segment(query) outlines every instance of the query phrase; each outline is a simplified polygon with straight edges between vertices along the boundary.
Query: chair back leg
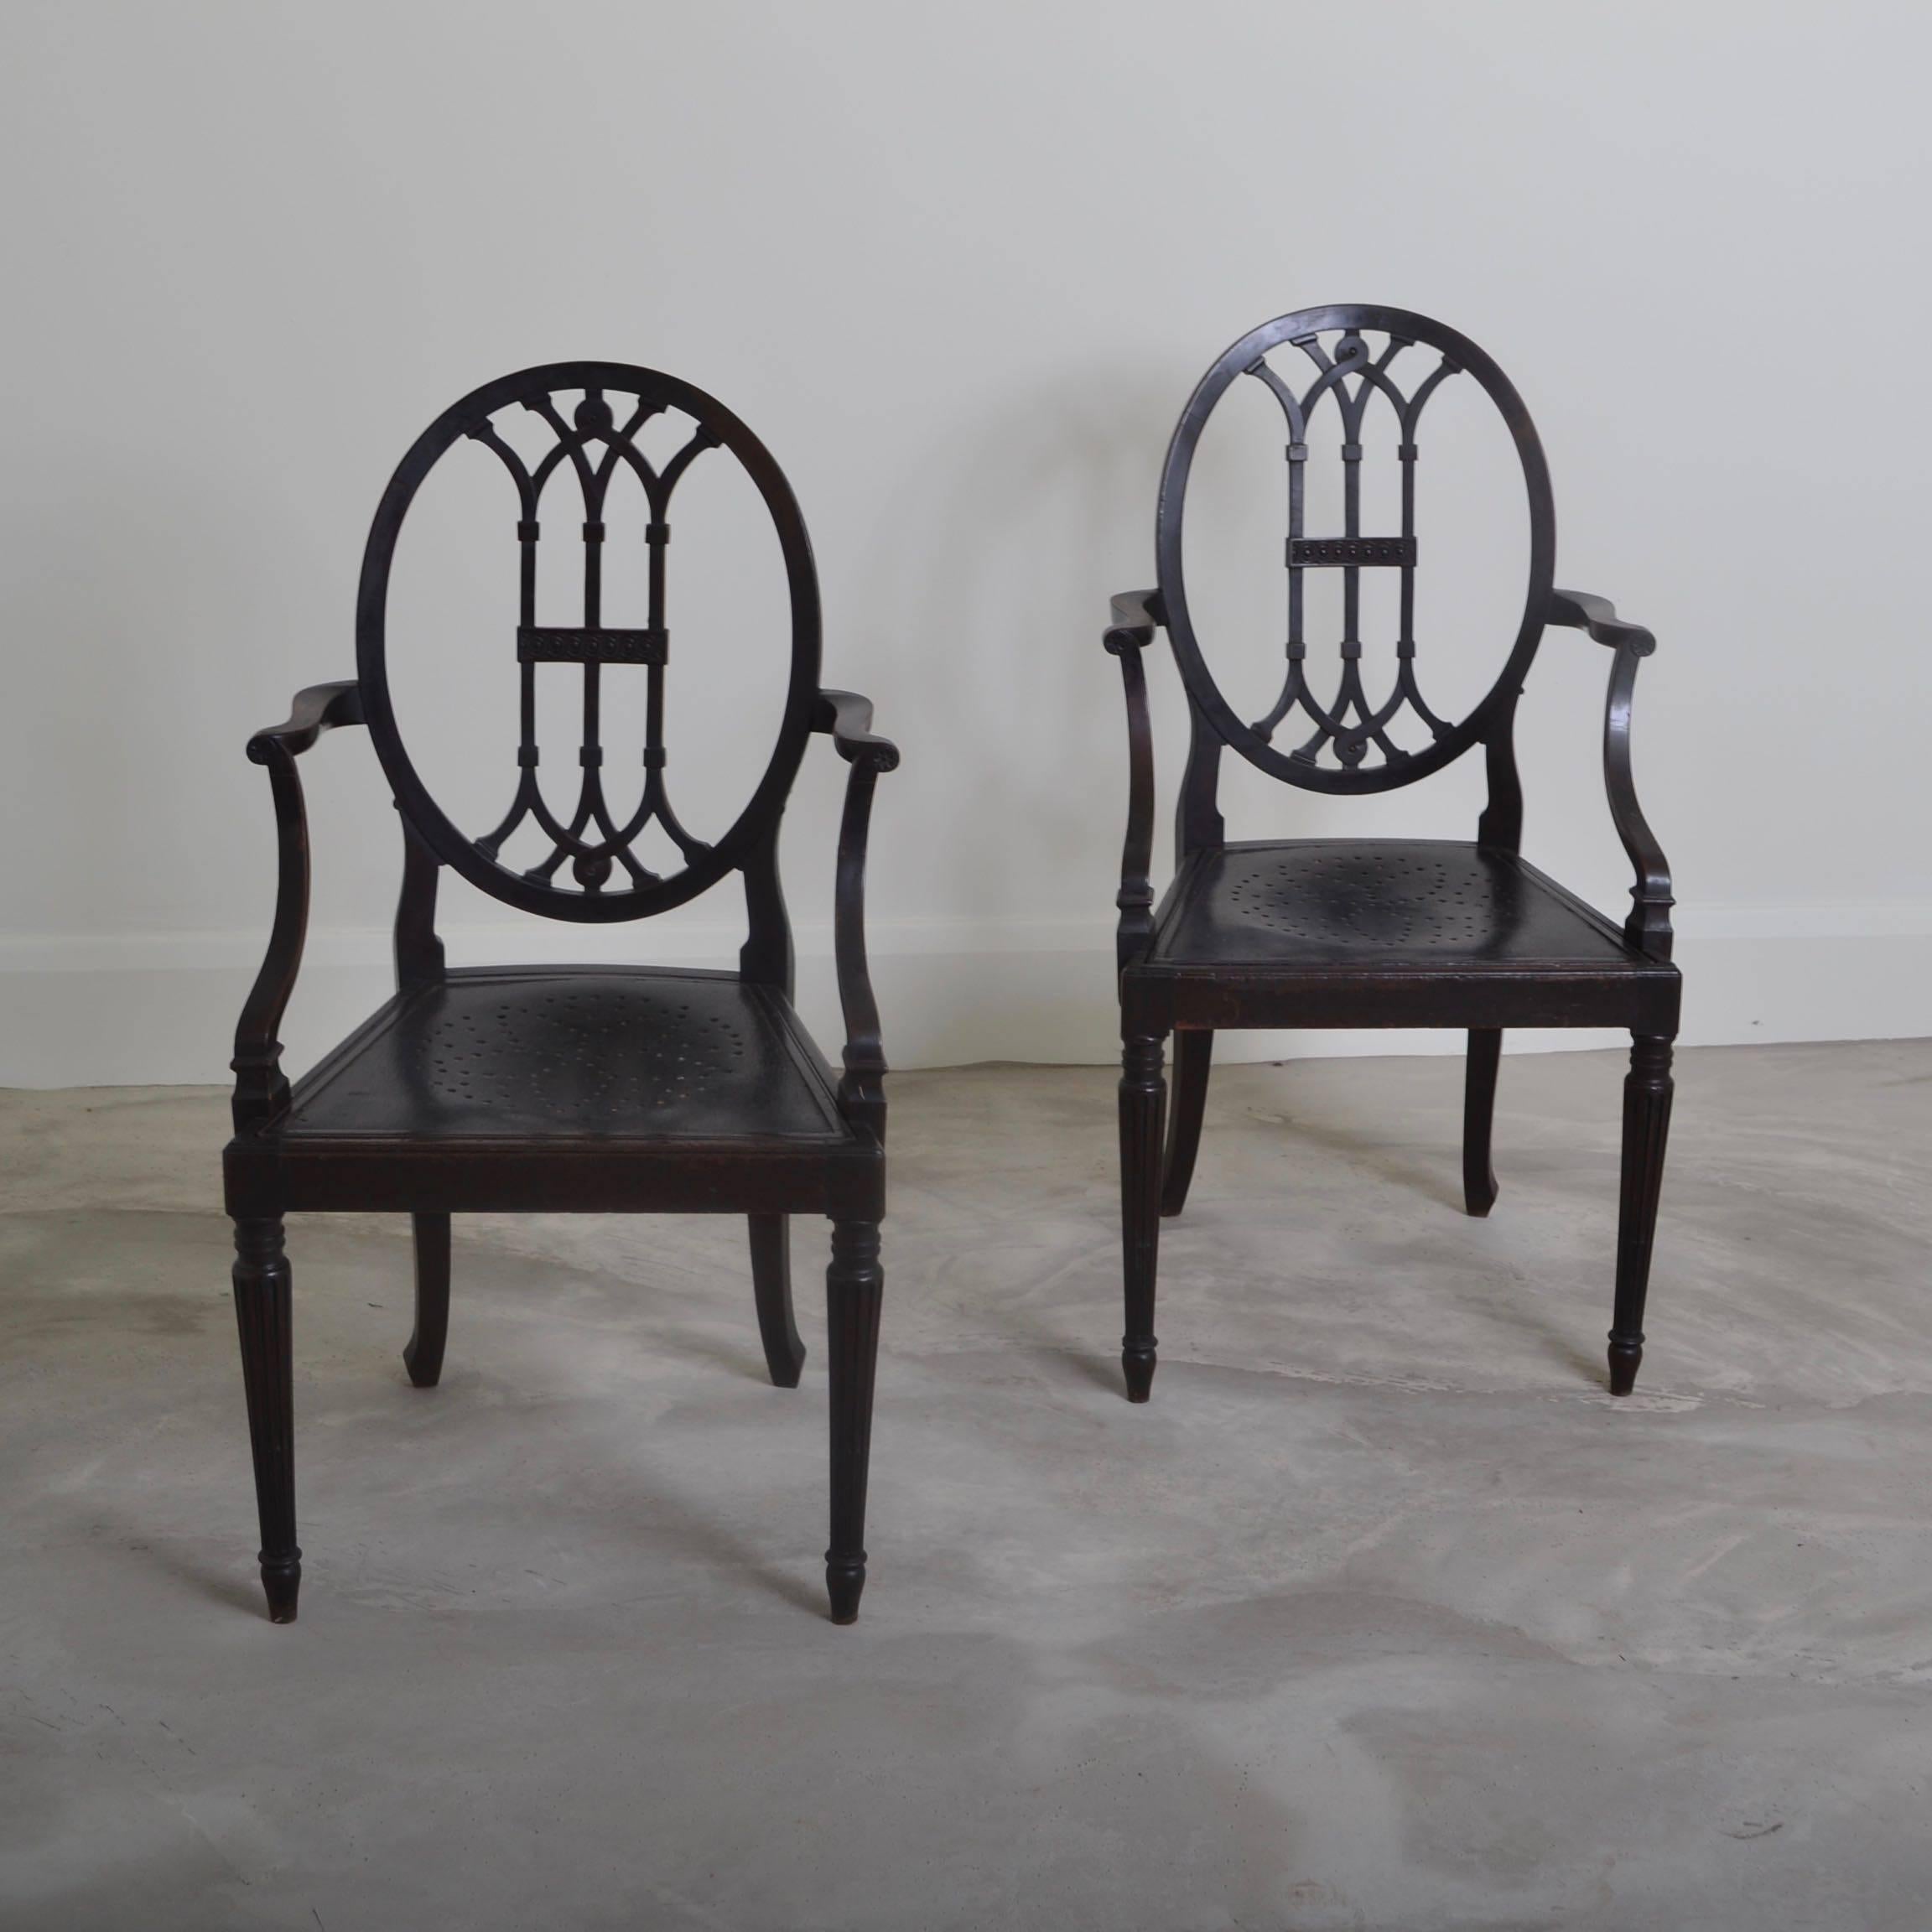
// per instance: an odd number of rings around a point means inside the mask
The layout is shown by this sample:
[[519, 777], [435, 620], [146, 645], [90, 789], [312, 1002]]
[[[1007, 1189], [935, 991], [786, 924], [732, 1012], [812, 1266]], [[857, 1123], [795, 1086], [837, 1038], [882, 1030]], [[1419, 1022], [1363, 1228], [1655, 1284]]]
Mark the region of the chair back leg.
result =
[[1467, 1213], [1475, 1218], [1487, 1217], [1498, 1192], [1492, 1159], [1492, 1135], [1494, 1103], [1503, 1036], [1501, 1029], [1470, 1029], [1467, 1037], [1463, 1135], [1463, 1180]]
[[1609, 1336], [1608, 1356], [1611, 1393], [1619, 1395], [1631, 1393], [1643, 1355], [1644, 1316], [1674, 1089], [1672, 1041], [1669, 1037], [1635, 1035], [1624, 1088], [1620, 1208], [1613, 1322]]
[[827, 1275], [830, 1397], [830, 1545], [826, 1554], [826, 1576], [834, 1623], [854, 1623], [866, 1574], [865, 1524], [878, 1335], [882, 1303], [883, 1275], [880, 1262], [880, 1229], [877, 1222], [839, 1220], [833, 1223], [831, 1259]]
[[413, 1216], [415, 1267], [415, 1314], [413, 1331], [402, 1354], [411, 1382], [418, 1388], [434, 1387], [440, 1379], [447, 1337], [451, 1267], [451, 1219], [448, 1214], [419, 1213]]
[[795, 1325], [789, 1265], [788, 1218], [782, 1215], [754, 1215], [748, 1218], [754, 1291], [760, 1332], [771, 1381], [777, 1386], [793, 1389], [798, 1385], [806, 1352]]
[[1147, 1401], [1156, 1361], [1157, 1342], [1153, 1329], [1161, 1186], [1163, 1114], [1166, 1102], [1163, 1036], [1131, 1035], [1124, 1041], [1122, 1075], [1119, 1090], [1125, 1317], [1121, 1360], [1130, 1401]]
[[1211, 1031], [1178, 1031], [1174, 1036], [1172, 1085], [1160, 1210], [1163, 1217], [1178, 1217], [1185, 1206], [1197, 1156], [1210, 1072], [1214, 1036]]
[[283, 1218], [276, 1216], [236, 1219], [234, 1228], [236, 1256], [232, 1270], [262, 1541], [257, 1560], [273, 1622], [288, 1624], [296, 1619], [302, 1554], [296, 1544], [293, 1436], [291, 1274], [285, 1254]]

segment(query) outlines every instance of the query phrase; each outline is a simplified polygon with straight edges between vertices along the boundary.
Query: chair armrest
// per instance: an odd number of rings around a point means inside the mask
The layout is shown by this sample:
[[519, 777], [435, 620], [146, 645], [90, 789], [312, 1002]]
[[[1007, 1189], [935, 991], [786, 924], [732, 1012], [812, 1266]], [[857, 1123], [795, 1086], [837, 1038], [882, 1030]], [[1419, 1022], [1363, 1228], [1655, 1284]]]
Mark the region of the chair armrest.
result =
[[1632, 911], [1623, 927], [1628, 943], [1659, 959], [1670, 959], [1673, 940], [1670, 914], [1674, 901], [1670, 864], [1641, 809], [1636, 792], [1632, 761], [1631, 735], [1634, 681], [1641, 660], [1655, 652], [1655, 637], [1647, 628], [1620, 620], [1608, 600], [1587, 594], [1558, 590], [1552, 593], [1549, 621], [1580, 629], [1614, 651], [1606, 704], [1603, 745], [1605, 785], [1613, 822], [1635, 872]]
[[1128, 649], [1143, 648], [1152, 642], [1156, 631], [1164, 622], [1158, 591], [1151, 589], [1119, 593], [1110, 599], [1110, 621], [1104, 638], [1104, 648], [1116, 656]]
[[289, 717], [283, 722], [257, 732], [249, 740], [246, 751], [252, 762], [269, 764], [275, 745], [293, 756], [309, 749], [323, 733], [333, 728], [364, 723], [359, 687], [353, 680], [310, 686], [299, 692], [291, 704]]
[[1129, 738], [1129, 804], [1116, 903], [1119, 916], [1116, 939], [1117, 973], [1144, 951], [1152, 935], [1154, 897], [1150, 879], [1155, 787], [1152, 735], [1143, 653], [1162, 621], [1157, 591], [1139, 591], [1119, 594], [1110, 600], [1110, 620], [1104, 636], [1104, 648], [1118, 658], [1122, 669]]
[[237, 1025], [231, 1068], [237, 1077], [231, 1106], [236, 1133], [253, 1131], [280, 1114], [287, 1106], [289, 1088], [280, 1067], [281, 1045], [276, 1035], [299, 972], [305, 937], [309, 886], [309, 843], [304, 802], [294, 758], [330, 728], [363, 722], [359, 687], [351, 682], [311, 686], [297, 694], [286, 721], [257, 733], [247, 741], [247, 756], [268, 770], [277, 825], [278, 868], [277, 905], [267, 952]]
[[850, 765], [838, 846], [834, 899], [834, 951], [839, 992], [847, 1033], [838, 1099], [848, 1117], [884, 1145], [887, 1112], [882, 1083], [888, 1070], [882, 1047], [879, 1014], [869, 970], [865, 934], [865, 880], [873, 795], [877, 776], [897, 768], [900, 753], [891, 742], [871, 733], [872, 708], [869, 700], [853, 693], [822, 691], [813, 715], [813, 728], [831, 735], [834, 748]]
[[869, 699], [857, 693], [821, 689], [813, 714], [811, 729], [830, 735], [835, 750], [851, 764], [867, 764], [875, 774], [896, 770], [901, 756], [894, 743], [871, 733], [872, 706]]
[[1559, 626], [1584, 629], [1595, 641], [1615, 648], [1628, 648], [1641, 657], [1654, 652], [1655, 637], [1647, 628], [1620, 620], [1609, 600], [1588, 594], [1558, 589], [1552, 591], [1546, 621]]

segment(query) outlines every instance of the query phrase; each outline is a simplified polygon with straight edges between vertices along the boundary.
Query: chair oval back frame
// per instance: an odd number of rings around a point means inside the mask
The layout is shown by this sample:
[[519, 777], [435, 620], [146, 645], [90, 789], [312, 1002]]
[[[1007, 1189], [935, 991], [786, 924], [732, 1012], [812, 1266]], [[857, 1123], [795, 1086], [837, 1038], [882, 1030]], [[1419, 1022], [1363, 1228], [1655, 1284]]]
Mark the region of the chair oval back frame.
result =
[[[1358, 794], [1399, 788], [1443, 767], [1477, 743], [1509, 736], [1515, 700], [1540, 641], [1553, 583], [1555, 516], [1541, 443], [1520, 397], [1498, 366], [1472, 341], [1429, 318], [1379, 305], [1341, 304], [1300, 309], [1255, 328], [1230, 347], [1202, 378], [1177, 423], [1162, 473], [1156, 532], [1157, 572], [1165, 623], [1197, 718], [1219, 740], [1275, 777], [1317, 792]], [[1521, 624], [1505, 663], [1488, 693], [1461, 722], [1444, 721], [1427, 708], [1416, 678], [1415, 610], [1417, 420], [1442, 381], [1465, 371], [1477, 381], [1503, 417], [1522, 465], [1529, 506], [1530, 566]], [[1259, 379], [1280, 402], [1288, 426], [1287, 673], [1275, 706], [1260, 721], [1244, 723], [1223, 697], [1200, 650], [1186, 595], [1182, 536], [1184, 504], [1197, 447], [1212, 412], [1239, 376]], [[1363, 418], [1379, 392], [1399, 419], [1403, 530], [1394, 537], [1363, 532], [1359, 525]], [[1358, 621], [1360, 570], [1389, 566], [1401, 571], [1396, 683], [1386, 700], [1374, 704], [1363, 686]], [[1308, 421], [1324, 397], [1332, 394], [1343, 419], [1344, 530], [1338, 537], [1308, 537], [1303, 527]], [[1341, 568], [1344, 577], [1342, 675], [1335, 700], [1324, 705], [1306, 683], [1303, 574], [1310, 568]], [[1420, 345], [1438, 351], [1441, 361], [1405, 393], [1389, 371], [1399, 355]], [[1285, 342], [1302, 350], [1316, 369], [1313, 381], [1299, 392], [1266, 359]], [[1396, 745], [1388, 729], [1406, 708], [1430, 732], [1429, 743], [1411, 752]], [[1307, 740], [1285, 754], [1270, 742], [1276, 730], [1298, 709], [1315, 728]], [[1384, 351], [1372, 356], [1362, 330], [1386, 334]], [[1341, 332], [1332, 353], [1320, 338]]]
[[[537, 366], [483, 385], [439, 416], [401, 460], [376, 513], [365, 553], [357, 608], [358, 677], [366, 722], [400, 810], [433, 854], [492, 897], [549, 917], [592, 923], [643, 918], [692, 899], [770, 844], [802, 756], [818, 698], [821, 636], [819, 595], [808, 537], [788, 481], [763, 444], [738, 418], [704, 392], [667, 374], [631, 365], [583, 361]], [[416, 771], [397, 724], [387, 678], [387, 604], [392, 565], [402, 526], [418, 491], [436, 463], [464, 439], [482, 443], [501, 460], [517, 491], [521, 571], [517, 631], [522, 722], [516, 788], [505, 818], [480, 839], [463, 833], [441, 809]], [[735, 823], [714, 844], [693, 838], [678, 819], [667, 790], [664, 683], [670, 646], [665, 602], [671, 497], [688, 465], [714, 447], [733, 454], [758, 489], [777, 534], [789, 586], [791, 661], [787, 694], [776, 744], [765, 773]], [[615, 628], [603, 622], [601, 569], [605, 495], [621, 463], [637, 477], [648, 506], [648, 617], [643, 628]], [[571, 628], [538, 625], [536, 603], [543, 490], [564, 468], [574, 475], [583, 501], [583, 624]], [[636, 811], [621, 823], [605, 797], [600, 702], [602, 678], [612, 666], [639, 667], [648, 681], [643, 791]], [[566, 817], [552, 810], [540, 783], [536, 667], [543, 662], [580, 665], [584, 684], [578, 799]], [[695, 424], [690, 439], [659, 469], [636, 448], [637, 434], [664, 409], [676, 409]], [[543, 418], [555, 440], [533, 466], [497, 431], [491, 418], [517, 405]], [[553, 842], [543, 862], [520, 872], [500, 861], [501, 845], [528, 818]], [[683, 868], [662, 877], [647, 868], [632, 848], [654, 819], [683, 857]], [[555, 397], [583, 392], [568, 419]], [[578, 891], [553, 883], [567, 863]], [[621, 415], [607, 399], [613, 394], [635, 401]]]

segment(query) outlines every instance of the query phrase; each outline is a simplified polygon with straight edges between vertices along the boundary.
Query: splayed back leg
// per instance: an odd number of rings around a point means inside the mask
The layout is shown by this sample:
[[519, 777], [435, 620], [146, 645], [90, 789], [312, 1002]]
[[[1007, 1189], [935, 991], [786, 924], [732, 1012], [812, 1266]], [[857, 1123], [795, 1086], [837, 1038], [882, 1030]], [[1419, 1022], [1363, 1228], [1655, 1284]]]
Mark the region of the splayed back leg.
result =
[[1488, 1216], [1498, 1192], [1492, 1160], [1492, 1135], [1494, 1104], [1503, 1034], [1501, 1029], [1473, 1029], [1468, 1031], [1463, 1135], [1463, 1178], [1467, 1213], [1479, 1218]]
[[1211, 1031], [1182, 1031], [1174, 1036], [1172, 1082], [1160, 1213], [1165, 1217], [1178, 1216], [1184, 1208], [1197, 1161], [1209, 1078], [1214, 1036]]
[[782, 1215], [755, 1215], [748, 1218], [755, 1296], [760, 1332], [771, 1379], [777, 1387], [793, 1388], [799, 1383], [805, 1352], [796, 1327], [790, 1280], [788, 1218]]
[[449, 1214], [417, 1214], [413, 1216], [415, 1260], [415, 1319], [413, 1331], [402, 1356], [412, 1383], [420, 1388], [435, 1387], [440, 1378], [447, 1337], [451, 1266], [451, 1224]]

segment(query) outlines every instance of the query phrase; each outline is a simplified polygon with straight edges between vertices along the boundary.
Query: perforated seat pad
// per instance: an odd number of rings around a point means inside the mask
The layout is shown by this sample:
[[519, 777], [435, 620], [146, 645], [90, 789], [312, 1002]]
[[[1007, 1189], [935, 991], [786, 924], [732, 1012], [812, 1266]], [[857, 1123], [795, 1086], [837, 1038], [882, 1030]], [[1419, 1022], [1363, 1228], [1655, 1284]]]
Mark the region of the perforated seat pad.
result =
[[1236, 844], [1196, 855], [1181, 878], [1179, 901], [1156, 937], [1151, 963], [1176, 969], [1244, 963], [1379, 968], [1410, 962], [1459, 969], [1490, 964], [1504, 969], [1572, 964], [1601, 969], [1645, 963], [1608, 926], [1592, 920], [1538, 874], [1512, 856], [1462, 842], [1319, 841]]
[[787, 1005], [776, 995], [726, 977], [648, 969], [558, 969], [458, 974], [398, 1003], [368, 1035], [352, 1041], [298, 1086], [283, 1132], [292, 1137], [332, 1135], [842, 1139], [847, 1136], [828, 1083]]

